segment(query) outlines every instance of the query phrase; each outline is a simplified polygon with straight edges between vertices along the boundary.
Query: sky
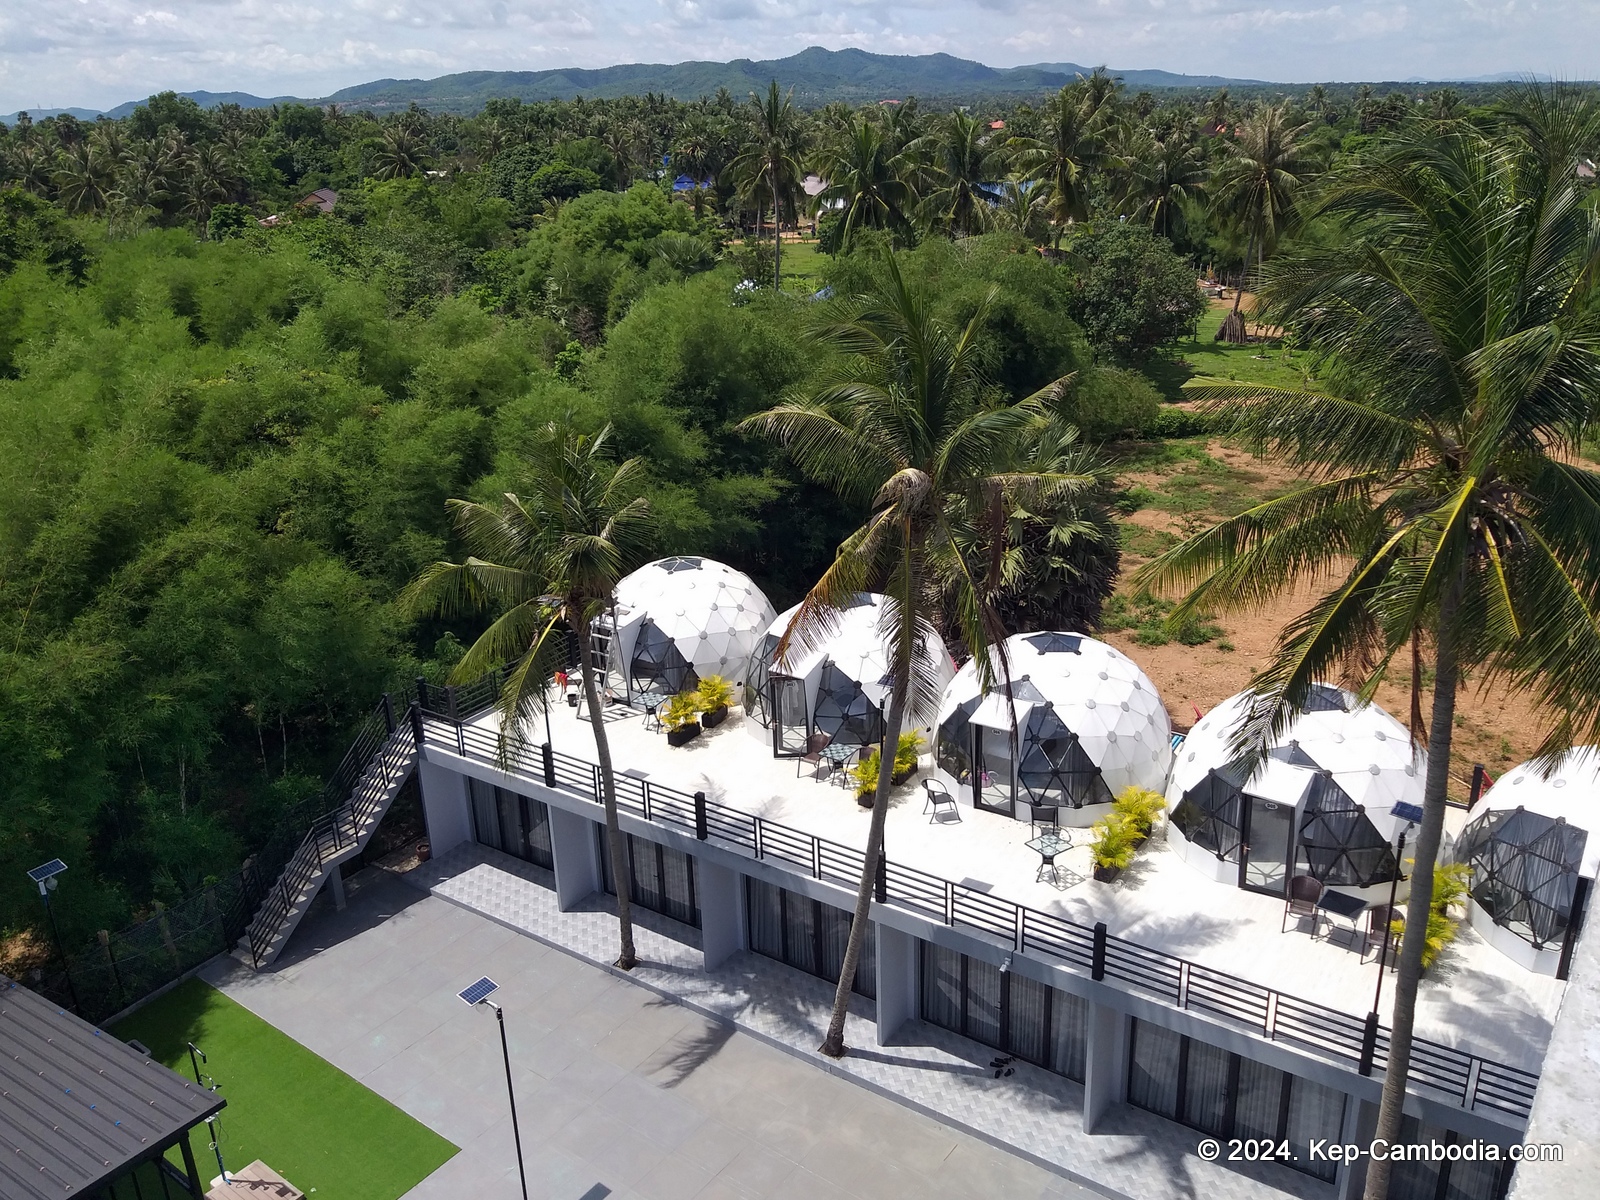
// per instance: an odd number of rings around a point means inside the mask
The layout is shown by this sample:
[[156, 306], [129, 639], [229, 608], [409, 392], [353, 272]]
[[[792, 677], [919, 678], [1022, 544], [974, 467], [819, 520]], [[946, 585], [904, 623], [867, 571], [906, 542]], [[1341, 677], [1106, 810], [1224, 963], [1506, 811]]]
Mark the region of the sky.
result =
[[1600, 43], [1600, 4], [1593, 0], [912, 0], [302, 0], [6, 0], [0, 7], [0, 112], [43, 107], [108, 107], [167, 88], [318, 97], [349, 85], [383, 77], [427, 78], [462, 70], [525, 70], [638, 62], [784, 57], [811, 45], [905, 54], [945, 52], [999, 66], [1060, 61], [1294, 82], [1469, 77], [1525, 71], [1574, 79], [1596, 75], [1593, 48]]

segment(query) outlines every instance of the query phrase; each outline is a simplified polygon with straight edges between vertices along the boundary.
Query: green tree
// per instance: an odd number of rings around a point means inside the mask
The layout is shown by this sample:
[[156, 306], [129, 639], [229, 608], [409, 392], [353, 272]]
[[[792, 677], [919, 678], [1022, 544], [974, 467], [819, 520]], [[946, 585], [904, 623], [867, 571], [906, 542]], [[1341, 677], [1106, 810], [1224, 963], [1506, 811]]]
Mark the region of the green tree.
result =
[[1103, 86], [1088, 88], [1082, 80], [1064, 87], [1042, 107], [1037, 137], [1011, 139], [1018, 169], [1047, 188], [1048, 212], [1055, 228], [1054, 242], [1057, 246], [1069, 223], [1085, 219], [1089, 211], [1091, 176], [1102, 160], [1108, 93]]
[[1218, 335], [1221, 339], [1242, 344], [1246, 339], [1240, 305], [1254, 262], [1263, 262], [1292, 221], [1297, 193], [1316, 165], [1316, 149], [1302, 140], [1308, 126], [1290, 121], [1287, 103], [1265, 108], [1238, 126], [1237, 135], [1225, 142], [1225, 158], [1212, 180], [1213, 199], [1218, 208], [1246, 231], [1248, 241], [1243, 267], [1232, 311]]
[[617, 815], [615, 777], [592, 649], [591, 622], [603, 613], [621, 576], [638, 557], [648, 537], [649, 506], [636, 492], [643, 465], [637, 458], [617, 465], [609, 459], [609, 428], [591, 437], [564, 423], [553, 423], [534, 441], [523, 466], [531, 490], [526, 499], [508, 492], [499, 506], [454, 499], [447, 503], [456, 527], [472, 556], [459, 563], [440, 561], [423, 570], [404, 593], [404, 604], [413, 611], [453, 614], [499, 609], [499, 615], [455, 666], [452, 679], [471, 679], [514, 659], [499, 699], [502, 747], [519, 747], [546, 701], [551, 674], [561, 666], [564, 630], [570, 629], [577, 639], [584, 697], [595, 737], [612, 873], [616, 885], [620, 940], [618, 967], [629, 971], [636, 965], [626, 853]]
[[839, 238], [839, 250], [849, 252], [859, 229], [881, 229], [902, 235], [908, 232], [908, 214], [916, 201], [911, 182], [915, 165], [909, 156], [892, 148], [879, 122], [860, 112], [851, 114], [843, 128], [824, 145], [815, 162], [818, 172], [828, 185], [818, 198], [823, 202], [841, 201], [844, 207]]
[[[806, 596], [777, 648], [779, 656], [820, 644], [853, 594], [875, 585], [889, 597], [890, 686], [883, 744], [896, 746], [908, 711], [928, 711], [937, 701], [935, 677], [924, 651], [930, 631], [942, 617], [956, 628], [978, 662], [986, 688], [994, 671], [989, 649], [1004, 640], [992, 602], [1000, 579], [975, 576], [962, 567], [973, 540], [1001, 539], [1003, 528], [959, 528], [952, 512], [1003, 513], [1013, 501], [1050, 497], [1084, 485], [1081, 478], [1013, 471], [1017, 442], [1045, 415], [1043, 395], [1016, 405], [985, 405], [976, 338], [982, 313], [956, 331], [934, 319], [928, 296], [908, 286], [891, 257], [877, 292], [847, 304], [821, 337], [845, 356], [831, 380], [748, 420], [745, 426], [784, 445], [804, 473], [848, 500], [871, 508], [867, 521], [844, 539], [832, 564]], [[831, 1020], [820, 1050], [833, 1058], [845, 1054], [844, 1025], [853, 980], [866, 934], [874, 880], [882, 850], [891, 772], [879, 773], [853, 919]]]
[[757, 203], [759, 236], [760, 197], [764, 195], [773, 204], [774, 226], [774, 288], [781, 287], [781, 232], [783, 208], [786, 202], [792, 207], [802, 174], [800, 159], [803, 148], [803, 130], [799, 115], [792, 102], [793, 89], [784, 95], [775, 80], [770, 82], [765, 97], [750, 96], [751, 136], [730, 168], [745, 190]]
[[[1315, 212], [1348, 222], [1349, 244], [1299, 253], [1268, 273], [1264, 293], [1270, 313], [1336, 364], [1336, 388], [1320, 394], [1246, 384], [1208, 386], [1237, 433], [1317, 480], [1204, 531], [1149, 564], [1140, 582], [1191, 587], [1173, 617], [1246, 605], [1332, 575], [1337, 582], [1284, 630], [1273, 659], [1253, 681], [1257, 692], [1236, 748], [1256, 755], [1304, 701], [1311, 682], [1343, 668], [1371, 695], [1394, 661], [1431, 644], [1434, 676], [1430, 721], [1422, 729], [1420, 693], [1413, 692], [1414, 733], [1429, 744], [1424, 800], [1400, 953], [1388, 1062], [1375, 1137], [1397, 1142], [1411, 1056], [1416, 999], [1449, 783], [1456, 700], [1465, 670], [1529, 694], [1553, 720], [1539, 753], [1548, 756], [1600, 730], [1600, 476], [1574, 459], [1600, 393], [1600, 223], [1574, 175], [1580, 147], [1593, 144], [1600, 122], [1592, 101], [1568, 89], [1523, 90], [1499, 134], [1458, 127], [1407, 131], [1338, 176]], [[1366, 1200], [1387, 1195], [1390, 1165], [1377, 1159], [1367, 1166]]]
[[1210, 175], [1199, 146], [1184, 135], [1175, 134], [1163, 140], [1149, 142], [1126, 168], [1126, 180], [1123, 190], [1123, 210], [1131, 219], [1148, 225], [1156, 234], [1174, 240], [1186, 230], [1185, 206], [1201, 197]]
[[373, 177], [382, 180], [410, 178], [423, 173], [431, 160], [424, 142], [412, 125], [406, 122], [398, 122], [385, 127], [375, 154]]
[[1207, 306], [1191, 265], [1174, 251], [1169, 243], [1144, 226], [1125, 222], [1099, 223], [1073, 240], [1070, 248], [1081, 263], [1069, 312], [1085, 329], [1092, 344], [1122, 363], [1138, 364], [1163, 344], [1187, 335]]
[[933, 131], [911, 142], [907, 150], [923, 160], [929, 183], [919, 210], [924, 224], [941, 228], [961, 238], [983, 232], [990, 224], [989, 200], [980, 186], [1006, 175], [1009, 153], [1004, 145], [991, 139], [988, 124], [967, 113], [957, 111], [940, 120]]

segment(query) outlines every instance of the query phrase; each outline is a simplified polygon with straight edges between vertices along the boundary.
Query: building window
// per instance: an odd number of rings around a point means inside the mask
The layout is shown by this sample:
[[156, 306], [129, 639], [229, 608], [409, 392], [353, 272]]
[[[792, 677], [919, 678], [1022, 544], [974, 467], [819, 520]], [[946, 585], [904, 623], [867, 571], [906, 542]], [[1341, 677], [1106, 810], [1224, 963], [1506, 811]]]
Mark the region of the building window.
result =
[[[693, 857], [688, 854], [630, 834], [623, 834], [630, 873], [630, 898], [633, 904], [698, 928], [701, 924], [701, 915], [697, 897]], [[607, 848], [605, 826], [597, 825], [597, 832], [604, 887], [608, 894], [616, 894], [611, 858]]]
[[[833, 983], [839, 981], [853, 914], [754, 878], [746, 877], [747, 923], [750, 949]], [[852, 986], [853, 992], [871, 998], [876, 996], [875, 929], [869, 921], [865, 942]]]
[[930, 943], [921, 942], [921, 1019], [1081, 1082], [1084, 1076], [1086, 1005], [1081, 998], [982, 961]]
[[553, 869], [554, 865], [547, 806], [542, 802], [493, 785], [474, 777], [468, 778], [475, 841], [545, 868]]
[[[1508, 1191], [1514, 1164], [1503, 1159], [1499, 1162], [1451, 1161], [1442, 1157], [1438, 1162], [1403, 1159], [1392, 1164], [1389, 1195], [1392, 1200], [1503, 1200]], [[1429, 1144], [1447, 1147], [1462, 1140], [1461, 1134], [1419, 1122], [1415, 1117], [1403, 1116], [1399, 1141], [1409, 1144]]]
[[1220, 1138], [1253, 1138], [1287, 1142], [1294, 1159], [1285, 1165], [1330, 1182], [1336, 1177], [1336, 1163], [1310, 1160], [1309, 1145], [1315, 1139], [1341, 1140], [1345, 1093], [1290, 1074], [1146, 1022], [1135, 1020], [1128, 1069], [1128, 1103]]

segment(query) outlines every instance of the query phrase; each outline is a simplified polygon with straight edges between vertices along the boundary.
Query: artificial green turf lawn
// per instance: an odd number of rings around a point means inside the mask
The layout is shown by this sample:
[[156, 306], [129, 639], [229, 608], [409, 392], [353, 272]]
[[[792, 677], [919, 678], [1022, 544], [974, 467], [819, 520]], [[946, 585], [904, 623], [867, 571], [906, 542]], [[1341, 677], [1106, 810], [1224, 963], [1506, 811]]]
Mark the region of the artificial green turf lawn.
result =
[[[117, 1037], [142, 1041], [159, 1061], [187, 1077], [192, 1075], [186, 1043], [195, 1042], [210, 1059], [201, 1069], [215, 1077], [228, 1104], [219, 1117], [224, 1162], [234, 1171], [259, 1158], [307, 1194], [322, 1200], [396, 1200], [457, 1152], [455, 1146], [201, 980], [192, 979], [128, 1017], [111, 1030]], [[203, 1180], [215, 1176], [215, 1160], [201, 1128], [190, 1135]]]

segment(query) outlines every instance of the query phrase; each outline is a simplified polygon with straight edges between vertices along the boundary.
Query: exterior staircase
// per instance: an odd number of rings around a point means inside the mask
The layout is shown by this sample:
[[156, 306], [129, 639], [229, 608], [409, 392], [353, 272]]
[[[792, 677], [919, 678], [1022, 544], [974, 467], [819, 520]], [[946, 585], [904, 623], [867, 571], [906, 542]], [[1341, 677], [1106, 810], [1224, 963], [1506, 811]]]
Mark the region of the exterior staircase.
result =
[[367, 723], [323, 792], [325, 798], [340, 797], [336, 806], [318, 818], [294, 849], [275, 884], [268, 891], [238, 946], [242, 957], [246, 955], [258, 971], [273, 964], [324, 883], [342, 863], [360, 855], [418, 762], [417, 711], [414, 706], [407, 719], [396, 723], [388, 696]]

